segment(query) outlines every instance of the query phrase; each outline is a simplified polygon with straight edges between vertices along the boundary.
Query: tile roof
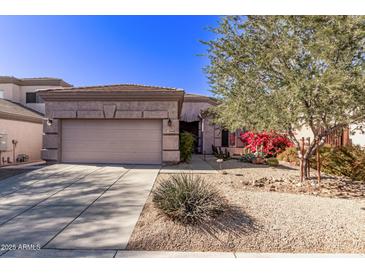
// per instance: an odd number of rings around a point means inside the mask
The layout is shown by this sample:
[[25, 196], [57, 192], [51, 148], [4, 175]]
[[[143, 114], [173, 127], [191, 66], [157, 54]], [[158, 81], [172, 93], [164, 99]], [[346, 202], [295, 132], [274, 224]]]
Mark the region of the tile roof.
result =
[[44, 77], [24, 78], [18, 78], [11, 76], [0, 76], [0, 83], [6, 83], [6, 84], [10, 83], [15, 84], [21, 86], [56, 86], [67, 87], [71, 87], [73, 86], [59, 78], [48, 77]]
[[29, 121], [35, 121], [41, 122], [43, 118], [43, 116], [39, 113], [24, 106], [20, 104], [12, 102], [8, 100], [2, 99], [0, 99], [0, 118], [4, 118], [11, 119]]
[[183, 91], [183, 89], [172, 88], [166, 87], [154, 86], [135, 84], [115, 84], [111, 85], [105, 85], [93, 86], [75, 87], [59, 89], [41, 89], [37, 91], [41, 91], [69, 92], [96, 91], [105, 91], [114, 92], [135, 91], [149, 91], [153, 92], [155, 91], [159, 92], [164, 91]]
[[201, 94], [196, 94], [186, 93], [184, 96], [184, 101], [189, 102], [207, 102], [212, 104], [216, 104], [218, 100], [216, 98], [208, 96], [200, 95]]

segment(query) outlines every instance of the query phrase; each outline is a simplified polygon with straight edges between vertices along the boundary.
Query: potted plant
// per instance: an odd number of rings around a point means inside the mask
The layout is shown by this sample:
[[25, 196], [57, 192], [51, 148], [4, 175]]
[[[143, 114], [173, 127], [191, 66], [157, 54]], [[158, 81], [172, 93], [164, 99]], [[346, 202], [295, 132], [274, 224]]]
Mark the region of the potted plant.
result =
[[253, 154], [255, 154], [255, 158], [252, 159], [252, 163], [255, 164], [264, 164], [265, 162], [265, 154], [261, 151], [255, 150], [257, 151]]

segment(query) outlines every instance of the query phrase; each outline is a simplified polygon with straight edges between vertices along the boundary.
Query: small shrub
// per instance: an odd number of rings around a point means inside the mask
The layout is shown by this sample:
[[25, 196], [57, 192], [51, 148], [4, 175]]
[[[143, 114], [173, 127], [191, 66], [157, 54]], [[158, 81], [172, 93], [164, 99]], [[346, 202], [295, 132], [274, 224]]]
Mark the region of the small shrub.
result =
[[279, 164], [279, 163], [278, 159], [274, 158], [268, 158], [267, 160], [266, 158], [266, 163], [270, 166], [278, 166]]
[[[346, 176], [354, 180], [365, 181], [365, 151], [358, 146], [352, 146], [336, 147], [324, 146], [320, 148], [321, 166], [321, 171], [325, 173], [340, 176]], [[316, 168], [316, 159], [315, 154], [311, 160], [311, 167]]]
[[198, 224], [208, 221], [223, 212], [224, 205], [220, 196], [217, 191], [213, 189], [210, 185], [206, 184], [202, 178], [198, 176], [190, 174], [175, 174], [177, 175], [172, 175], [167, 179], [163, 180], [161, 183], [153, 193], [153, 202], [162, 212], [172, 219], [185, 224]]
[[298, 165], [299, 165], [299, 161], [297, 149], [294, 147], [289, 147], [284, 151], [279, 154], [278, 154], [276, 158], [279, 160], [285, 161], [291, 163]]
[[252, 153], [248, 153], [244, 155], [240, 158], [241, 163], [242, 162], [246, 162], [250, 163], [257, 157]]
[[179, 145], [180, 153], [180, 160], [184, 162], [187, 162], [191, 160], [191, 157], [194, 150], [194, 144], [195, 140], [194, 135], [188, 132], [182, 132], [180, 135], [180, 147]]
[[257, 150], [264, 153], [265, 156], [274, 157], [279, 153], [285, 150], [285, 149], [294, 145], [287, 137], [285, 134], [280, 134], [274, 131], [268, 132], [264, 131], [262, 132], [258, 132], [246, 131], [248, 132], [241, 133], [240, 137], [241, 141], [245, 144], [245, 148], [249, 149], [253, 153], [259, 152]]

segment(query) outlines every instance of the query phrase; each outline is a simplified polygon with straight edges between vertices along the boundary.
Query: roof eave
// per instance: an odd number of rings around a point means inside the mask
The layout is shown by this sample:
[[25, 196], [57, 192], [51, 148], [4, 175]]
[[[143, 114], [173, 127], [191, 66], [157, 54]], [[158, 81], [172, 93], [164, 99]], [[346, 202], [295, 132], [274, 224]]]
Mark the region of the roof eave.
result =
[[185, 92], [182, 90], [160, 91], [65, 91], [61, 89], [59, 90], [40, 90], [37, 92], [39, 95], [45, 102], [50, 101], [98, 101], [96, 100], [105, 101], [114, 101], [118, 100], [127, 101], [134, 101], [138, 100], [147, 101], [178, 101], [178, 114], [180, 117], [182, 106], [183, 100]]
[[72, 85], [66, 82], [62, 79], [54, 78], [46, 78], [42, 79], [32, 78], [18, 78], [11, 76], [7, 76], [3, 77], [0, 77], [0, 83], [3, 84], [14, 84], [20, 86], [52, 86], [69, 87], [73, 87]]
[[13, 120], [30, 122], [35, 123], [43, 123], [44, 118], [42, 117], [36, 118], [38, 117], [34, 117], [23, 115], [17, 114], [5, 112], [0, 111], [0, 119]]

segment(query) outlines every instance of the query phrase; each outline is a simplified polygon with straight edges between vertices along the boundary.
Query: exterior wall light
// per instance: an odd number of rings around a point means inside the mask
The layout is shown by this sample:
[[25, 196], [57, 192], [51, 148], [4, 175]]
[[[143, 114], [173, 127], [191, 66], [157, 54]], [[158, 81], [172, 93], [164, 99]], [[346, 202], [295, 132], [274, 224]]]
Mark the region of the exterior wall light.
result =
[[167, 123], [170, 128], [172, 126], [172, 122], [170, 118], [169, 118]]
[[52, 119], [48, 119], [47, 121], [47, 125], [50, 126], [52, 125], [53, 121]]

